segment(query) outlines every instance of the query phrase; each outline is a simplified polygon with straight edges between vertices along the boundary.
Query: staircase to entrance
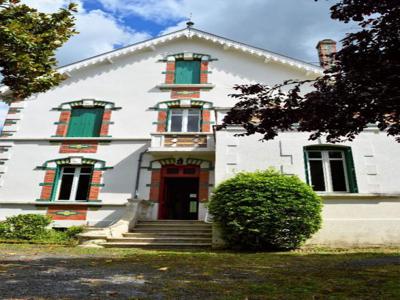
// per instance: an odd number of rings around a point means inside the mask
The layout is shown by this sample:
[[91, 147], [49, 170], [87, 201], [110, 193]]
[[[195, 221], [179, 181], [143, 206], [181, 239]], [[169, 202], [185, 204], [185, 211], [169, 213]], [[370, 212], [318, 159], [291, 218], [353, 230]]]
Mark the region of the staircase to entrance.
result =
[[174, 248], [178, 249], [187, 248], [210, 248], [212, 244], [212, 228], [211, 224], [195, 220], [159, 220], [157, 221], [138, 221], [135, 227], [129, 232], [124, 234], [120, 237], [115, 238], [109, 237], [106, 242], [101, 245], [105, 247], [123, 247], [127, 248], [131, 247], [138, 248]]

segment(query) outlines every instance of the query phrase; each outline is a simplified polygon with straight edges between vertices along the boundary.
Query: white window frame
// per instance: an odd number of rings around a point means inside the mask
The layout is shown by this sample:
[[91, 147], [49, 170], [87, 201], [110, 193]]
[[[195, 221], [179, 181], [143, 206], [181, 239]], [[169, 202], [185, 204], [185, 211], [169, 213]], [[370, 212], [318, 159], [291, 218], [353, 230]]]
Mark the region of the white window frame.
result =
[[[311, 186], [313, 186], [312, 182], [312, 178], [310, 161], [322, 161], [323, 176], [324, 176], [325, 191], [316, 191], [319, 193], [349, 193], [350, 191], [348, 174], [346, 173], [348, 172], [346, 164], [346, 159], [344, 151], [340, 150], [331, 149], [327, 150], [310, 150], [305, 151], [307, 152], [308, 176], [310, 181]], [[342, 160], [343, 166], [345, 179], [346, 191], [333, 191], [333, 184], [330, 163], [331, 160], [338, 161]], [[329, 152], [337, 152], [341, 153], [341, 158], [329, 158]], [[317, 152], [321, 153], [321, 158], [310, 158], [309, 155], [310, 152]]]
[[[172, 108], [174, 109], [170, 109], [169, 116], [168, 128], [168, 132], [172, 132], [171, 130], [172, 120], [172, 116], [174, 115], [174, 111], [182, 111], [182, 114], [175, 114], [176, 115], [181, 115], [182, 117], [181, 130], [180, 132], [188, 132], [188, 117], [191, 116], [199, 116], [199, 122], [198, 127], [199, 125], [199, 130], [201, 130], [201, 109], [195, 108], [179, 109], [181, 108]], [[190, 113], [190, 110], [197, 110], [196, 114], [192, 113]]]
[[[62, 166], [61, 169], [57, 184], [57, 191], [55, 199], [55, 201], [87, 201], [87, 199], [76, 199], [76, 197], [78, 186], [80, 175], [92, 175], [93, 171], [89, 172], [82, 172], [82, 168], [87, 168], [90, 166]], [[64, 174], [67, 174], [72, 175], [73, 173], [73, 178], [71, 190], [70, 197], [69, 199], [58, 199], [60, 194], [61, 189], [62, 179]], [[70, 172], [72, 173], [65, 172], [65, 168], [75, 168], [74, 173]], [[90, 186], [89, 184], [89, 188], [90, 190]]]

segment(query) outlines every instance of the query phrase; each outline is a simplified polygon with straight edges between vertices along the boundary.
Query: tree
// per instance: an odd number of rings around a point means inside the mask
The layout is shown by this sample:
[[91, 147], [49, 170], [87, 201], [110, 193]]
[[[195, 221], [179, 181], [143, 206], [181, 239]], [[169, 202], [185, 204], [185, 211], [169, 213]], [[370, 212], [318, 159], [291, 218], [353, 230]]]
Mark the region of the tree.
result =
[[2, 101], [11, 102], [16, 99], [21, 100], [30, 96], [35, 93], [43, 92], [57, 85], [63, 80], [63, 76], [55, 70], [57, 63], [55, 56], [55, 51], [65, 43], [71, 36], [75, 34], [73, 12], [76, 12], [76, 5], [72, 3], [66, 8], [62, 8], [58, 12], [50, 14], [42, 13], [26, 5], [20, 3], [20, 0], [0, 0], [0, 69], [3, 76], [2, 83], [8, 87], [11, 93], [2, 96]]
[[[281, 131], [296, 130], [306, 132], [311, 132], [310, 139], [314, 140], [322, 135], [326, 136], [328, 142], [352, 141], [369, 124], [376, 124], [380, 130], [386, 131], [389, 136], [393, 136], [400, 142], [400, 8], [398, 0], [343, 0], [331, 7], [331, 18], [347, 23], [351, 21], [358, 23], [360, 30], [346, 35], [342, 42], [342, 48], [335, 56], [335, 63], [325, 71], [324, 75], [314, 80], [297, 81], [290, 80], [271, 87], [262, 84], [246, 85], [238, 85], [234, 87], [240, 93], [229, 96], [239, 100], [224, 119], [223, 127], [232, 124], [243, 125], [246, 135], [261, 133], [264, 140], [272, 139]], [[313, 90], [306, 93], [302, 92], [303, 87], [312, 85]]]

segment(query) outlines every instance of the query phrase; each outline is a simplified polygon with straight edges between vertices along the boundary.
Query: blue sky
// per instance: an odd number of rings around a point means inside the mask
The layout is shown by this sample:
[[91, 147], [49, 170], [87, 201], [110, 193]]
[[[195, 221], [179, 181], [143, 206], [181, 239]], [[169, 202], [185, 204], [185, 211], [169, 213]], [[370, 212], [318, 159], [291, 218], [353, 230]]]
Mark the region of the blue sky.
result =
[[[73, 0], [79, 7], [79, 11], [76, 15], [76, 26], [80, 34], [74, 37], [69, 41], [58, 51], [57, 56], [60, 65], [66, 64], [143, 40], [165, 33], [184, 28], [187, 18], [191, 14], [196, 28], [306, 61], [314, 63], [318, 61], [315, 46], [320, 39], [329, 38], [339, 40], [344, 37], [345, 33], [355, 29], [350, 26], [330, 19], [329, 7], [338, 1], [332, 0], [321, 0], [317, 2], [312, 0], [137, 0]], [[23, 0], [23, 2], [44, 12], [55, 12], [58, 8], [68, 4], [71, 0]], [[2, 124], [6, 110], [6, 106], [0, 103], [0, 124]]]

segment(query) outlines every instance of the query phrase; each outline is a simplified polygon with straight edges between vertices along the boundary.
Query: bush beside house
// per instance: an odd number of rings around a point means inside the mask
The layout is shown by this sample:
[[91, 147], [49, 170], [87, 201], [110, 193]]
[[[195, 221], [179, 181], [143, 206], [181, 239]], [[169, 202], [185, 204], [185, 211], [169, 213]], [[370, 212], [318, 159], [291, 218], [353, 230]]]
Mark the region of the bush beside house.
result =
[[321, 200], [312, 188], [295, 176], [283, 175], [273, 170], [250, 173], [241, 173], [219, 185], [214, 192], [208, 209], [222, 230], [222, 236], [227, 244], [231, 248], [253, 250], [287, 250], [297, 248], [321, 227], [321, 214], [322, 204]]
[[83, 227], [74, 226], [70, 227], [63, 231], [48, 228], [52, 221], [50, 217], [44, 215], [34, 214], [23, 214], [9, 217], [4, 221], [0, 223], [0, 240], [7, 242], [26, 242], [43, 243], [66, 244], [71, 244], [75, 243], [77, 239], [76, 236], [83, 231]]

